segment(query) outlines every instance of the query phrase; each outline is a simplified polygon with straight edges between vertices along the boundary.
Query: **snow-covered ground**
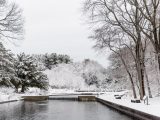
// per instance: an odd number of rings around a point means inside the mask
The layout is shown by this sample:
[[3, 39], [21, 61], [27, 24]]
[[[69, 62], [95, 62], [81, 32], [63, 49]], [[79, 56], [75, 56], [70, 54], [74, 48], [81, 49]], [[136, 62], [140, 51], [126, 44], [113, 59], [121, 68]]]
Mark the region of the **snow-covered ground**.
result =
[[75, 91], [70, 89], [52, 89], [50, 88], [48, 93], [49, 95], [62, 94], [68, 94], [75, 93]]
[[[107, 101], [111, 102], [124, 106], [135, 109], [136, 110], [137, 110], [147, 113], [157, 116], [159, 116], [160, 118], [160, 97], [156, 97], [152, 98], [149, 99], [149, 105], [144, 104], [143, 100], [141, 103], [131, 103], [131, 96], [127, 93], [129, 92], [123, 91], [125, 92], [109, 92], [105, 94], [101, 95], [99, 95], [99, 99], [100, 98], [104, 100], [108, 100]], [[115, 99], [114, 95], [120, 95], [123, 94], [127, 94], [125, 95], [120, 99]]]
[[14, 89], [8, 88], [0, 88], [0, 102], [10, 101], [15, 100], [20, 100], [21, 98], [22, 97], [18, 94], [14, 93]]
[[21, 94], [23, 93], [16, 93], [15, 94], [14, 89], [10, 88], [0, 88], [0, 102], [3, 102], [15, 100], [21, 100], [21, 96], [27, 96], [42, 95], [48, 95], [48, 91], [41, 90], [37, 88], [28, 88], [30, 89], [25, 92], [26, 93]]

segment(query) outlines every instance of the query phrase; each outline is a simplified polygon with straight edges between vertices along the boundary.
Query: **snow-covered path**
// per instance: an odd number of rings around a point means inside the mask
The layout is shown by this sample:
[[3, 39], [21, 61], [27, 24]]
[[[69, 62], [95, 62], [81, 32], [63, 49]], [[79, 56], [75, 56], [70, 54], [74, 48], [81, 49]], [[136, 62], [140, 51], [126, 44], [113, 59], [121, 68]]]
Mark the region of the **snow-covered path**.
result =
[[160, 97], [157, 97], [149, 99], [149, 105], [144, 104], [143, 100], [141, 103], [131, 103], [131, 98], [125, 96], [121, 98], [123, 99], [115, 99], [114, 95], [118, 93], [105, 93], [107, 94], [99, 95], [99, 98], [110, 102], [118, 104], [124, 106], [137, 110], [150, 114], [157, 116], [159, 116], [160, 118]]

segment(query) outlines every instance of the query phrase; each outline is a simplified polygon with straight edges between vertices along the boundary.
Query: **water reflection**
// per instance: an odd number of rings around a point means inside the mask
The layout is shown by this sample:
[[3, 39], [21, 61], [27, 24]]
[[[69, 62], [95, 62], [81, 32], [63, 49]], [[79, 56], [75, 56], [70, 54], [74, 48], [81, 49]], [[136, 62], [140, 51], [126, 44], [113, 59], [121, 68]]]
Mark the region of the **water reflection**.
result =
[[99, 103], [95, 102], [88, 102], [60, 101], [54, 101], [50, 100], [52, 101], [36, 102], [18, 102], [5, 104], [1, 104], [0, 107], [0, 120], [131, 120], [131, 118], [122, 114], [119, 113]]

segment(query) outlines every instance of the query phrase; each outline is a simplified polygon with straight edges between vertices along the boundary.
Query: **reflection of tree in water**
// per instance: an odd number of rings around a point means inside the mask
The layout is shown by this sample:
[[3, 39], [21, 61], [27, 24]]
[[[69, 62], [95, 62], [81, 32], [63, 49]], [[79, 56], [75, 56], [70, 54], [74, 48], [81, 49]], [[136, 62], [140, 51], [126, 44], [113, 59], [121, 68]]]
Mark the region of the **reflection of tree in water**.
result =
[[39, 118], [43, 117], [42, 114], [43, 112], [44, 114], [46, 110], [47, 112], [48, 106], [46, 103], [47, 102], [14, 102], [16, 103], [2, 104], [0, 107], [0, 120], [10, 120], [8, 119], [17, 120], [35, 120]]
[[111, 109], [106, 107], [99, 103], [93, 102], [87, 102], [67, 101], [56, 101], [36, 102], [26, 102], [20, 101], [22, 102], [16, 102], [7, 104], [1, 104], [0, 107], [0, 120], [66, 120], [64, 119], [71, 120], [132, 120], [131, 118], [120, 113], [112, 110]]
[[18, 107], [19, 103], [20, 104], [19, 102], [14, 102], [16, 103], [5, 103], [0, 105], [0, 119], [3, 120], [8, 120], [13, 118], [18, 115], [14, 114], [16, 113], [19, 113], [18, 110], [19, 112]]
[[[2, 116], [0, 115], [0, 120], [7, 120], [7, 117], [4, 114]], [[0, 113], [1, 114], [1, 113]]]
[[24, 119], [25, 120], [30, 119], [34, 119], [36, 115], [36, 118], [41, 115], [41, 113], [45, 112], [48, 108], [47, 104], [44, 104], [47, 102], [43, 102], [43, 104], [42, 106], [40, 102], [23, 102], [21, 106], [21, 108], [20, 112], [22, 113], [20, 117]]

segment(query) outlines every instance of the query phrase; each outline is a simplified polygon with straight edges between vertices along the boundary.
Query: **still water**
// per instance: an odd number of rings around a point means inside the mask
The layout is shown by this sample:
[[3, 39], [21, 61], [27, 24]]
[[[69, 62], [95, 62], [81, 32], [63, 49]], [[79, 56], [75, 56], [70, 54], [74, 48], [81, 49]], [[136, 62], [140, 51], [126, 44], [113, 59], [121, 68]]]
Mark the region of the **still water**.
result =
[[66, 101], [48, 100], [50, 101], [36, 102], [28, 102], [24, 101], [11, 103], [1, 104], [0, 105], [0, 120], [133, 120], [133, 119], [127, 116], [113, 110], [99, 103], [95, 102], [84, 102], [70, 101]]

